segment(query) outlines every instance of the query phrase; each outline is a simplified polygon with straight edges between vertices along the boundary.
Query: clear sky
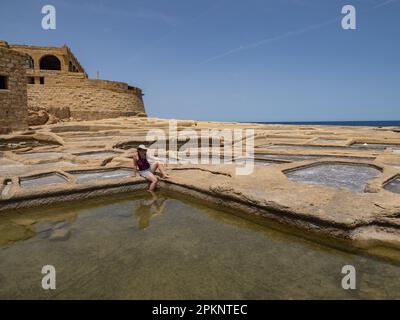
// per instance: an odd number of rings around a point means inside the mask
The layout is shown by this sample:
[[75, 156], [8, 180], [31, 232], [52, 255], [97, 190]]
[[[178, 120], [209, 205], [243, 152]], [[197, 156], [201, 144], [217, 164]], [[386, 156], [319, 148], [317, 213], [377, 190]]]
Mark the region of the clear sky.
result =
[[[102, 0], [15, 0], [0, 2], [0, 38], [10, 43], [52, 46], [69, 45], [91, 77], [95, 77], [98, 69], [102, 79], [123, 81], [143, 89], [147, 112], [151, 116], [183, 119], [249, 121], [318, 121], [367, 120], [400, 120], [400, 0], [173, 0], [110, 1]], [[44, 31], [41, 27], [41, 7], [47, 4], [53, 4], [57, 10], [57, 30]], [[341, 7], [346, 4], [354, 5], [357, 11], [357, 30], [343, 30], [341, 26]]]

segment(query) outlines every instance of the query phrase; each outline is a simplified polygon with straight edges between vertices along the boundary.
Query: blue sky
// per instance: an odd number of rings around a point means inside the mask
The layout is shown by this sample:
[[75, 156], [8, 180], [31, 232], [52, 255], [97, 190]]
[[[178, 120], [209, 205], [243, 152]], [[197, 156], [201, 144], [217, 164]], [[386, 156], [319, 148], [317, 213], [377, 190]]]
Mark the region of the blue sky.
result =
[[[144, 89], [146, 108], [150, 116], [184, 119], [242, 121], [297, 121], [400, 120], [400, 0], [248, 0], [244, 1], [226, 0], [145, 0], [141, 1], [71, 0], [13, 0], [0, 3], [0, 38], [10, 43], [54, 46], [69, 45], [91, 77], [95, 77], [97, 69], [103, 79], [124, 81]], [[340, 23], [341, 9], [344, 4], [353, 4], [357, 10], [357, 30], [343, 30]], [[57, 10], [57, 30], [44, 31], [41, 27], [41, 7], [47, 4], [53, 4]]]

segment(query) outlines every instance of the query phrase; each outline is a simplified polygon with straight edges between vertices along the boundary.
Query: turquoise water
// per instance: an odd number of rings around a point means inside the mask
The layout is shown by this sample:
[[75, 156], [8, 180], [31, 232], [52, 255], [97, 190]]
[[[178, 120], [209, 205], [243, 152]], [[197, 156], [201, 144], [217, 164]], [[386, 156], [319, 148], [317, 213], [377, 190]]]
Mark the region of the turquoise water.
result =
[[[79, 299], [238, 299], [353, 299], [400, 298], [400, 267], [396, 264], [339, 250], [252, 222], [236, 216], [234, 212], [227, 212], [174, 195], [160, 193], [154, 197], [147, 195], [123, 195], [44, 208], [7, 213], [0, 216], [0, 298]], [[342, 266], [352, 264], [357, 270], [357, 289], [348, 291], [341, 288]], [[53, 265], [56, 270], [56, 291], [46, 291], [41, 288], [42, 270], [43, 265]]]

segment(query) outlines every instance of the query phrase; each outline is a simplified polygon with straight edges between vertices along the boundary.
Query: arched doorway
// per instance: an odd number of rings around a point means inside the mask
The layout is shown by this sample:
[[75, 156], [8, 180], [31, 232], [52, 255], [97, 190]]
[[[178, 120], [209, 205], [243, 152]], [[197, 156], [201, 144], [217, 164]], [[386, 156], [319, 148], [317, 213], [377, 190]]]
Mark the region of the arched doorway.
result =
[[40, 69], [43, 70], [61, 70], [61, 63], [60, 61], [56, 56], [52, 55], [45, 55], [47, 56], [43, 56], [40, 60]]

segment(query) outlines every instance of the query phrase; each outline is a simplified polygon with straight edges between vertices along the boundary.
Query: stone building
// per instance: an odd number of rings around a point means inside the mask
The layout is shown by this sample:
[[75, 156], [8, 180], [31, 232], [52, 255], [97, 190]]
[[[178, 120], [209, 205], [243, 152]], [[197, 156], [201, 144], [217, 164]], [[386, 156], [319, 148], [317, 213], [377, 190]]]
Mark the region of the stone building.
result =
[[7, 43], [3, 41], [0, 41], [0, 134], [7, 133], [13, 129], [23, 129], [27, 128], [27, 119], [28, 115], [27, 104], [27, 89], [26, 68], [29, 67], [27, 58], [25, 55], [10, 49]]
[[[126, 83], [94, 79], [90, 79], [81, 65], [68, 46], [64, 46], [60, 48], [19, 45], [9, 45], [5, 42], [2, 42], [2, 56], [6, 57], [4, 62], [0, 62], [0, 76], [6, 81], [10, 89], [5, 89], [0, 93], [1, 113], [8, 112], [8, 116], [13, 119], [13, 124], [19, 124], [18, 128], [23, 126], [26, 121], [26, 102], [30, 113], [44, 108], [48, 113], [60, 119], [93, 120], [123, 116], [146, 116], [141, 89], [130, 86]], [[24, 69], [22, 60], [24, 59], [26, 68]], [[15, 61], [19, 62], [11, 63], [11, 57]]]

